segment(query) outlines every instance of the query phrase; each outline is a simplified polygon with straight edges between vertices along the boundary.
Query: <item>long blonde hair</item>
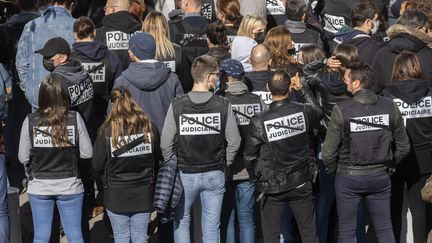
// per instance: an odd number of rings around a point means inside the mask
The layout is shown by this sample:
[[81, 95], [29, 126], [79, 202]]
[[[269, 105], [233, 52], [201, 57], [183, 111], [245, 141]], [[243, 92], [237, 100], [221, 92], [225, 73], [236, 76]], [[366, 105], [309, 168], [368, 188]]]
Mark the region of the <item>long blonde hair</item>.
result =
[[114, 148], [118, 148], [124, 145], [126, 141], [122, 140], [125, 135], [125, 130], [127, 130], [127, 135], [131, 135], [136, 134], [143, 133], [146, 141], [149, 141], [150, 139], [147, 135], [150, 133], [152, 137], [152, 128], [151, 121], [137, 103], [133, 99], [130, 93], [127, 89], [120, 88], [116, 88], [112, 93], [111, 100], [112, 104], [112, 108], [105, 121], [102, 128], [106, 130], [110, 128], [112, 140], [111, 141]]
[[147, 32], [152, 35], [155, 39], [156, 43], [156, 53], [155, 58], [159, 60], [162, 59], [175, 57], [175, 51], [173, 45], [170, 40], [169, 35], [168, 27], [168, 23], [165, 17], [161, 12], [155, 11], [151, 11], [144, 20], [142, 27], [142, 32]]
[[256, 15], [247, 15], [245, 16], [244, 16], [239, 26], [237, 36], [243, 36], [248, 37], [254, 39], [253, 29], [257, 28], [262, 25], [266, 25], [267, 24], [264, 18], [260, 16]]

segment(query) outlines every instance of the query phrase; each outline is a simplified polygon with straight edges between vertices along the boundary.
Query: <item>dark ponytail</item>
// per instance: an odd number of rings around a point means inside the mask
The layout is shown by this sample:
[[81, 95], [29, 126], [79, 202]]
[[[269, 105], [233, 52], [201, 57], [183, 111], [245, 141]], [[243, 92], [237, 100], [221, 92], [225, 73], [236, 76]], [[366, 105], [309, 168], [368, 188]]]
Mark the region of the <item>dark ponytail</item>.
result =
[[209, 24], [206, 29], [206, 33], [207, 37], [213, 45], [223, 46], [224, 45], [227, 43], [227, 30], [223, 23], [220, 21], [216, 21], [216, 22]]
[[80, 39], [84, 39], [90, 37], [94, 38], [95, 36], [94, 37], [95, 26], [93, 22], [90, 18], [86, 17], [80, 17], [74, 22], [73, 29], [74, 33], [76, 33], [77, 37]]

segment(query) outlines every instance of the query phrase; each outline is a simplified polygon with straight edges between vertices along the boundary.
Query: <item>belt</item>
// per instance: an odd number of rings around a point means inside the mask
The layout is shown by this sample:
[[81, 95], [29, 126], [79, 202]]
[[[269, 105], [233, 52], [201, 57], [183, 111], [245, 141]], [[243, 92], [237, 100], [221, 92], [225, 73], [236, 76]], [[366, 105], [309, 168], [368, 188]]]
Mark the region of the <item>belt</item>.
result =
[[388, 167], [384, 164], [381, 166], [373, 168], [366, 168], [362, 169], [358, 167], [360, 166], [353, 167], [349, 166], [341, 166], [339, 163], [336, 174], [347, 175], [369, 175], [374, 173], [378, 173], [382, 172], [387, 171]]

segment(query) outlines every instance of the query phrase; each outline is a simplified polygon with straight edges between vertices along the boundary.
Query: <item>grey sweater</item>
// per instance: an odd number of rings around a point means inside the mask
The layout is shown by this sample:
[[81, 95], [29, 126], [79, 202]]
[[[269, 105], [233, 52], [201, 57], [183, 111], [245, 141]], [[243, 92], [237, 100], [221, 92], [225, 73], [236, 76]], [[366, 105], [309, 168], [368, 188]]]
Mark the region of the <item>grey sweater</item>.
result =
[[[174, 153], [174, 144], [176, 135], [178, 131], [174, 117], [173, 108], [171, 103], [165, 118], [165, 122], [163, 127], [161, 139], [161, 147], [163, 156], [165, 160], [170, 159]], [[226, 128], [225, 129], [225, 135], [227, 143], [226, 150], [226, 160], [228, 165], [232, 164], [234, 160], [236, 154], [240, 146], [241, 140], [236, 121], [232, 111], [231, 105], [229, 105]], [[187, 94], [194, 103], [203, 103], [207, 101], [211, 98], [213, 94], [209, 92], [202, 92], [192, 91]]]

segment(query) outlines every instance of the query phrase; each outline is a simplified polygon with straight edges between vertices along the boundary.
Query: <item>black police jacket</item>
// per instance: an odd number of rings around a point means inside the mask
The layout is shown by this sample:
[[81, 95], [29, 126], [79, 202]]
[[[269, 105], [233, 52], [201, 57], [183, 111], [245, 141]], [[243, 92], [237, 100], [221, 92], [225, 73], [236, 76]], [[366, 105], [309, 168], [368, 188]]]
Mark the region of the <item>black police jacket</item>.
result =
[[401, 114], [395, 104], [389, 99], [377, 96], [372, 90], [363, 89], [355, 93], [353, 99], [347, 99], [335, 105], [332, 114], [327, 130], [325, 141], [322, 149], [324, 162], [327, 167], [329, 173], [334, 173], [336, 169], [340, 172], [348, 172], [368, 174], [385, 170], [391, 165], [394, 158], [398, 164], [410, 151], [408, 136], [403, 123]]
[[[111, 128], [104, 127], [100, 129], [95, 143], [92, 164], [95, 171], [104, 171], [104, 206], [110, 210], [117, 213], [127, 213], [148, 211], [152, 209], [153, 198], [156, 174], [156, 168], [161, 158], [161, 153], [159, 145], [159, 136], [156, 128], [153, 124], [152, 129], [152, 134], [147, 134], [139, 133], [131, 135], [127, 135], [118, 139], [123, 141], [122, 145], [117, 147], [113, 146], [111, 134]], [[122, 149], [122, 146], [129, 146], [120, 154], [116, 154], [117, 149]]]
[[31, 151], [30, 162], [28, 169], [29, 179], [32, 180], [33, 178], [42, 179], [61, 179], [78, 176], [79, 144], [79, 136], [77, 122], [77, 113], [73, 111], [69, 111], [67, 119], [67, 129], [68, 143], [61, 147], [54, 144], [51, 138], [51, 127], [44, 125], [40, 120], [39, 112], [32, 113], [28, 115], [29, 125], [29, 134], [32, 145]]
[[430, 82], [425, 80], [405, 80], [403, 81], [397, 81], [387, 85], [382, 94], [383, 95], [390, 98], [394, 101], [401, 112], [410, 140], [411, 150], [407, 157], [404, 158], [397, 168], [396, 173], [405, 174], [429, 174], [432, 170], [432, 90], [430, 87]]
[[311, 93], [306, 88], [302, 88], [299, 93], [301, 98], [305, 100], [309, 104], [303, 104], [292, 102], [287, 99], [278, 101], [273, 101], [268, 110], [261, 113], [253, 117], [248, 128], [244, 153], [245, 163], [247, 169], [251, 180], [255, 183], [258, 191], [264, 192], [269, 194], [285, 192], [312, 180], [315, 166], [315, 156], [311, 144], [310, 137], [311, 125], [322, 118], [322, 111], [318, 106]]

